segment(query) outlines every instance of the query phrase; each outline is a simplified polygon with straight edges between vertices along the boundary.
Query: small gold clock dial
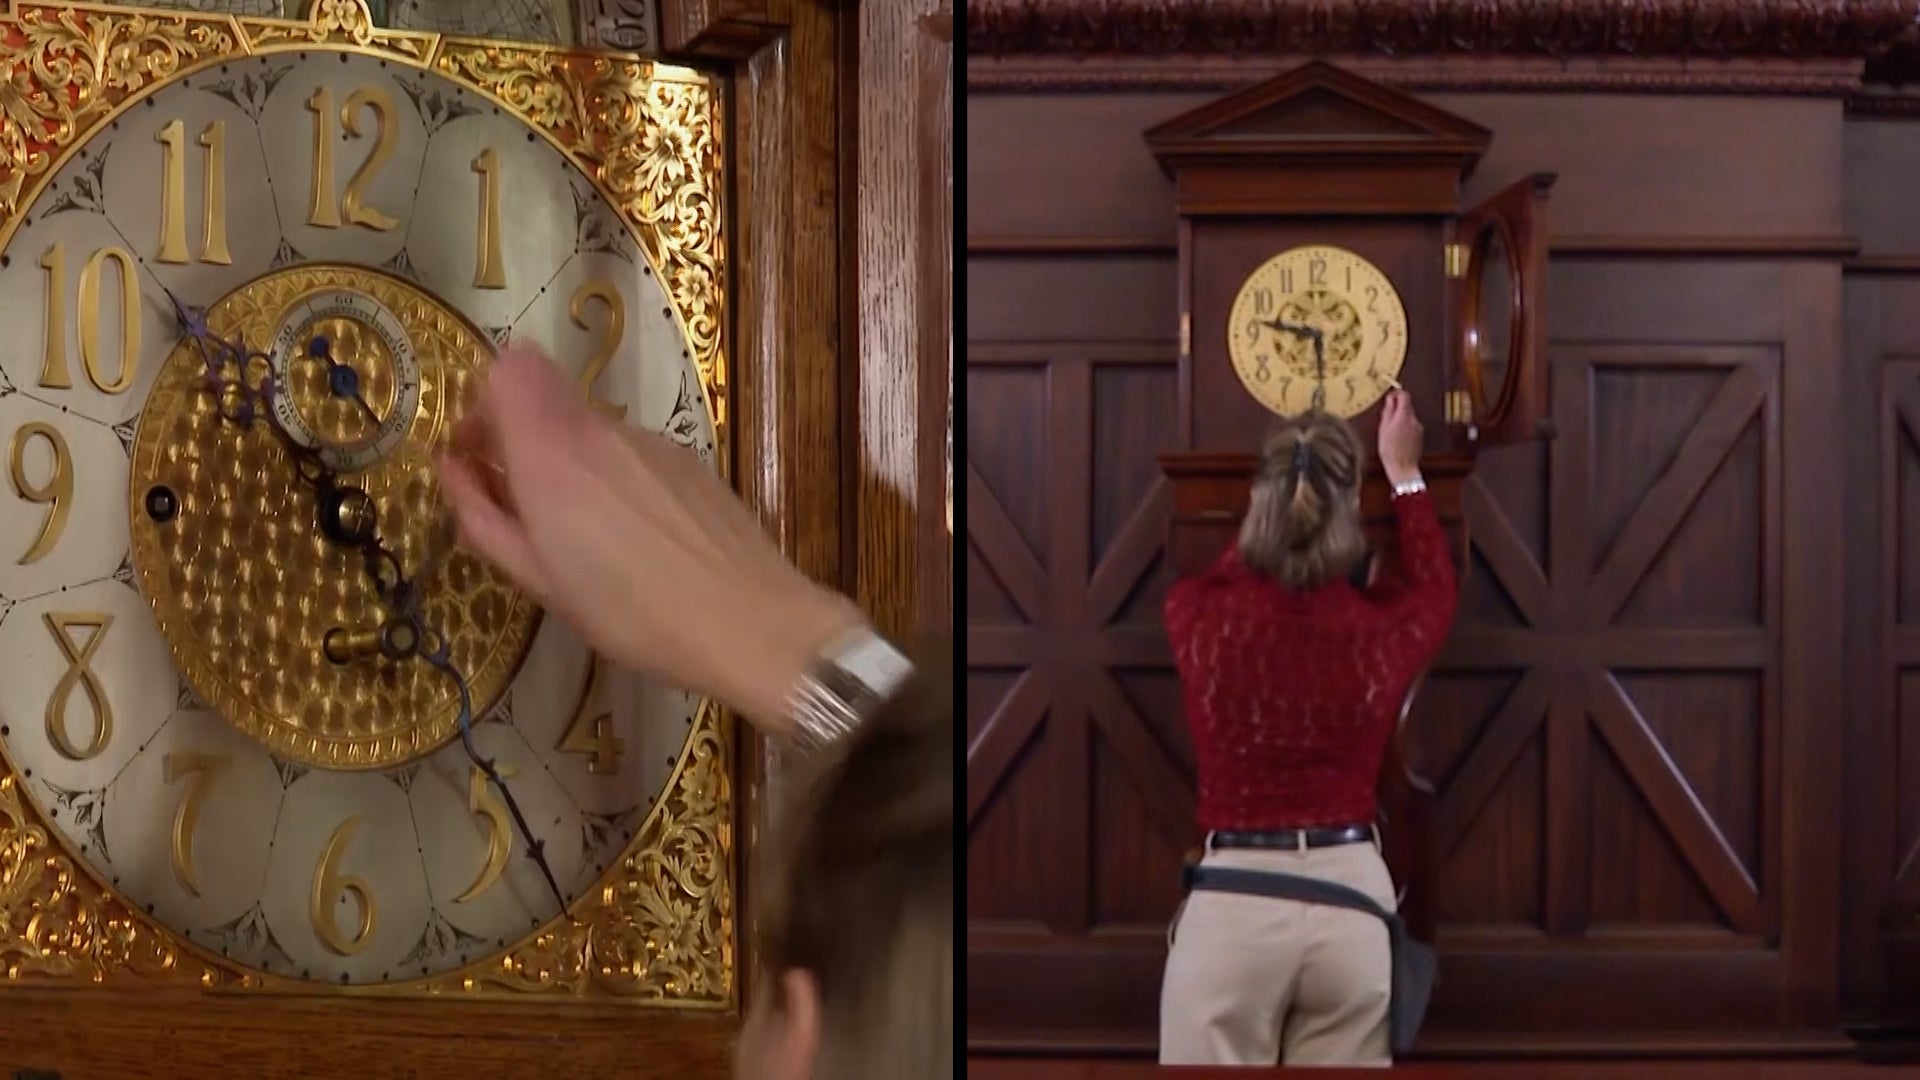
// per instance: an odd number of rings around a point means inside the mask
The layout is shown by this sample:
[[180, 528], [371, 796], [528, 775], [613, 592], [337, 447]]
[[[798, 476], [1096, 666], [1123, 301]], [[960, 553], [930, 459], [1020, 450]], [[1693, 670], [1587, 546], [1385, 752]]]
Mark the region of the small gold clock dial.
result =
[[1407, 318], [1402, 301], [1385, 273], [1357, 253], [1325, 244], [1292, 248], [1270, 258], [1245, 279], [1232, 305], [1226, 327], [1229, 356], [1238, 377], [1257, 401], [1278, 415], [1294, 416], [1316, 408], [1348, 418], [1367, 410], [1396, 384], [1407, 350]]

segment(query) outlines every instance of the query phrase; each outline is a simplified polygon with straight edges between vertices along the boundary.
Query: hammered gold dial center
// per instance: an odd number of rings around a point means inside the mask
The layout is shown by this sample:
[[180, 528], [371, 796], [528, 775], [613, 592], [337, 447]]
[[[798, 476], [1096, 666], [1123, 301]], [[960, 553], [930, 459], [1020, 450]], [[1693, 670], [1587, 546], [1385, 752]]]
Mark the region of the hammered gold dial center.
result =
[[[285, 758], [328, 769], [390, 768], [430, 752], [456, 734], [460, 698], [452, 678], [422, 660], [357, 654], [345, 662], [329, 657], [328, 638], [374, 632], [392, 617], [376, 592], [360, 551], [326, 538], [319, 526], [321, 499], [263, 413], [244, 423], [222, 417], [201, 351], [189, 339], [173, 348], [141, 413], [133, 445], [130, 492], [133, 568], [183, 674], [196, 694], [235, 725]], [[340, 479], [369, 496], [380, 540], [411, 577], [431, 560], [444, 537], [432, 456], [448, 442], [457, 409], [475, 387], [492, 354], [482, 334], [425, 292], [397, 278], [360, 267], [306, 265], [265, 274], [223, 298], [206, 315], [210, 333], [263, 353], [275, 334], [326, 337], [333, 361], [354, 371], [360, 396], [383, 418], [395, 416], [400, 376], [389, 346], [367, 321], [345, 316], [302, 319], [302, 314], [353, 297], [404, 329], [417, 402], [398, 443]], [[473, 556], [455, 548], [424, 587], [425, 624], [445, 635], [450, 661], [470, 682], [475, 719], [489, 709], [517, 670], [538, 621], [538, 608]], [[322, 443], [362, 443], [378, 426], [361, 405], [329, 392], [329, 363], [301, 354], [284, 364], [282, 382], [301, 418]], [[152, 514], [156, 488], [172, 495], [172, 515]]]

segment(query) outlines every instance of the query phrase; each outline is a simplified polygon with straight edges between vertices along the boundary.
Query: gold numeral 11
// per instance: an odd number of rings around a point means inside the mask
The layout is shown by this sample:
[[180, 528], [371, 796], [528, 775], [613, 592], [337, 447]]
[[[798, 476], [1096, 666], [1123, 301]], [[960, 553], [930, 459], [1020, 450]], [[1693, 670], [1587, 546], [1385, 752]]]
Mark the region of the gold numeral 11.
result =
[[[177, 119], [162, 127], [155, 137], [164, 146], [161, 239], [157, 261], [170, 264], [184, 264], [189, 262], [186, 234], [186, 212], [184, 130], [183, 122]], [[228, 246], [226, 221], [224, 121], [212, 121], [199, 137], [198, 144], [206, 150], [203, 194], [202, 239], [200, 262], [229, 266], [233, 262]]]

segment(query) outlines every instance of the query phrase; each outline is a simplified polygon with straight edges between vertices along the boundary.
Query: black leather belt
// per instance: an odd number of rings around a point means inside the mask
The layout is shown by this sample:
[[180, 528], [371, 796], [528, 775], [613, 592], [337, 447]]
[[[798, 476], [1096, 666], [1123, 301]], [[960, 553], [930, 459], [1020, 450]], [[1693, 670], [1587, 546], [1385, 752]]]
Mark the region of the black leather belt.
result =
[[1356, 824], [1352, 825], [1269, 831], [1216, 831], [1211, 834], [1211, 847], [1216, 848], [1303, 850], [1369, 842], [1375, 838], [1373, 826]]

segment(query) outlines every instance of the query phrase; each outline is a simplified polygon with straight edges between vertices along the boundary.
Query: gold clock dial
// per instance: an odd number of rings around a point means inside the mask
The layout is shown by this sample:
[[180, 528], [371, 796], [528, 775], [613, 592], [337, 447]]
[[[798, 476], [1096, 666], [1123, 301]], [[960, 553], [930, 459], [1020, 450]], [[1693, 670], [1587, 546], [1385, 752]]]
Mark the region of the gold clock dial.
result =
[[1309, 244], [1274, 255], [1246, 278], [1232, 304], [1226, 327], [1229, 355], [1237, 376], [1259, 403], [1281, 416], [1293, 416], [1318, 408], [1348, 418], [1365, 411], [1396, 384], [1407, 350], [1407, 318], [1401, 299], [1385, 273], [1360, 255], [1338, 247]]
[[[377, 533], [409, 575], [425, 566], [422, 609], [473, 690], [473, 746], [508, 783], [567, 903], [596, 890], [667, 790], [703, 704], [685, 693], [612, 669], [475, 559], [457, 550], [435, 561], [438, 496], [430, 463], [501, 340], [521, 334], [548, 347], [606, 411], [674, 439], [716, 468], [713, 414], [675, 303], [643, 246], [570, 159], [500, 103], [426, 67], [351, 47], [316, 45], [190, 69], [115, 113], [51, 175], [0, 251], [0, 457], [0, 756], [59, 843], [103, 884], [213, 961], [276, 978], [340, 985], [401, 984], [467, 969], [526, 940], [560, 911], [499, 795], [456, 736], [457, 686], [420, 660], [327, 652], [328, 634], [375, 626], [382, 612], [359, 554], [322, 535], [326, 509], [289, 459], [296, 444], [369, 498]], [[277, 436], [264, 416], [240, 417], [177, 322], [173, 300], [206, 313], [208, 331], [254, 354], [225, 374], [274, 379]], [[338, 367], [313, 362], [320, 341]]]

